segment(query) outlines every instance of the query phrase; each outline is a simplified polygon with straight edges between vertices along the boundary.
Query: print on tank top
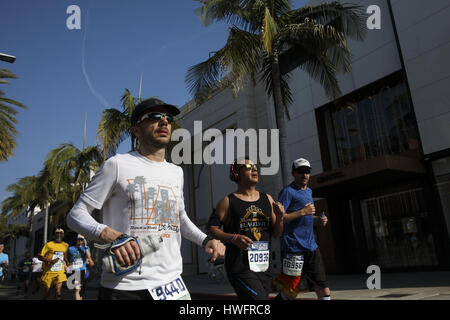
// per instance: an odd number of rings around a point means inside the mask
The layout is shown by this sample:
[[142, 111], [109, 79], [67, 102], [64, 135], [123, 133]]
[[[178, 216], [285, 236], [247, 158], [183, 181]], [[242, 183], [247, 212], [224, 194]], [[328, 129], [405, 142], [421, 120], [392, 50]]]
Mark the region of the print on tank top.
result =
[[256, 207], [255, 205], [251, 205], [246, 211], [246, 214], [241, 218], [240, 223], [240, 229], [243, 231], [250, 231], [256, 241], [261, 240], [262, 232], [268, 230], [269, 226], [269, 221], [260, 208]]

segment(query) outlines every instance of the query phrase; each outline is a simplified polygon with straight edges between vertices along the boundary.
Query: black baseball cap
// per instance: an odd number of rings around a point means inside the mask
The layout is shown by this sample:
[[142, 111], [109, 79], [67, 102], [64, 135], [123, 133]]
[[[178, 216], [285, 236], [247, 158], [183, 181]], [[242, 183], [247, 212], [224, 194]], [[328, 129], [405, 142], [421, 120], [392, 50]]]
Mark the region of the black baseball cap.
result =
[[179, 115], [180, 111], [176, 106], [168, 104], [161, 100], [153, 97], [142, 101], [137, 105], [133, 111], [131, 118], [131, 126], [135, 126], [137, 122], [141, 116], [149, 111], [153, 108], [160, 107], [164, 107], [166, 108], [168, 113], [172, 114], [174, 116]]

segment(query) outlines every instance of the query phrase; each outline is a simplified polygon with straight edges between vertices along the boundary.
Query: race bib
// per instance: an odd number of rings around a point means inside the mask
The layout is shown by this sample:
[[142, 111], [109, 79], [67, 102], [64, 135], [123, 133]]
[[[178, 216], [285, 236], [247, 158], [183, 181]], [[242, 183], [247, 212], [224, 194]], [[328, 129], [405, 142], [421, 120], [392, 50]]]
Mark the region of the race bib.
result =
[[286, 255], [283, 260], [283, 273], [290, 276], [300, 276], [301, 274], [304, 261], [304, 256], [302, 255], [286, 254]]
[[262, 272], [266, 271], [269, 267], [269, 258], [270, 254], [269, 247], [269, 242], [265, 241], [257, 241], [252, 244], [248, 249], [248, 258], [250, 270], [256, 272]]
[[72, 269], [74, 270], [78, 270], [82, 268], [84, 264], [83, 259], [81, 258], [77, 258], [75, 259], [74, 260], [74, 261], [72, 265]]
[[55, 272], [61, 271], [63, 266], [63, 264], [64, 252], [60, 251], [55, 251], [53, 254], [52, 260], [57, 259], [58, 257], [59, 261], [52, 265], [50, 269], [50, 271]]
[[181, 276], [176, 279], [166, 284], [152, 289], [148, 289], [151, 295], [154, 300], [190, 300], [190, 295], [181, 277]]

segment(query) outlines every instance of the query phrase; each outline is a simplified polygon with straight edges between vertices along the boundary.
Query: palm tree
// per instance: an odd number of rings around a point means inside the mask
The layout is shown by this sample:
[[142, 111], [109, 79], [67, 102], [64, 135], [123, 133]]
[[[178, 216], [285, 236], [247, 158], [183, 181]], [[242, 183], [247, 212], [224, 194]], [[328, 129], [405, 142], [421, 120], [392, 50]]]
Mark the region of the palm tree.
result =
[[11, 245], [13, 242], [13, 248], [14, 256], [13, 260], [12, 265], [16, 266], [16, 240], [21, 237], [29, 237], [29, 231], [27, 225], [23, 224], [7, 224], [8, 217], [3, 215], [0, 218], [0, 236], [1, 242], [6, 242], [8, 247], [11, 249]]
[[126, 89], [121, 99], [121, 103], [122, 111], [114, 108], [106, 109], [102, 112], [101, 120], [97, 129], [97, 135], [103, 147], [103, 157], [105, 160], [111, 155], [115, 153], [120, 143], [130, 136], [131, 138], [131, 149], [134, 150], [135, 146], [135, 139], [131, 133], [131, 115], [138, 101], [139, 100], [133, 97], [128, 89]]
[[337, 72], [346, 73], [351, 71], [351, 55], [346, 42], [347, 37], [360, 40], [364, 38], [365, 24], [364, 15], [361, 7], [353, 5], [343, 5], [337, 2], [327, 3], [315, 6], [307, 6], [297, 9], [292, 9], [292, 0], [198, 0], [202, 6], [196, 10], [205, 26], [215, 21], [223, 21], [231, 24], [226, 45], [205, 61], [189, 68], [186, 77], [186, 84], [198, 103], [202, 103], [214, 91], [224, 87], [231, 86], [235, 94], [249, 80], [255, 81], [257, 77], [265, 84], [265, 91], [273, 98], [279, 137], [282, 177], [284, 185], [289, 181], [290, 164], [285, 117], [286, 108], [293, 101], [289, 84], [290, 71], [287, 65], [294, 63], [304, 70], [314, 79], [319, 81], [328, 96], [335, 98], [341, 94], [336, 77]]
[[[16, 114], [17, 116], [17, 110], [13, 107], [17, 107], [27, 109], [27, 107], [21, 103], [12, 99], [6, 98], [3, 91], [0, 89], [0, 161], [3, 162], [7, 161], [9, 157], [12, 157], [16, 148], [15, 136], [17, 135], [17, 131], [15, 127], [17, 123]], [[6, 69], [0, 69], [0, 84], [6, 84], [10, 83], [5, 79], [15, 79], [17, 76]]]
[[33, 243], [33, 236], [34, 212], [36, 208], [40, 208], [41, 210], [48, 207], [53, 200], [52, 193], [53, 195], [48, 169], [44, 168], [39, 172], [38, 176], [30, 176], [19, 179], [16, 184], [15, 182], [7, 187], [8, 191], [13, 193], [13, 195], [5, 199], [2, 203], [1, 211], [3, 215], [10, 213], [14, 216], [25, 210], [28, 215], [28, 231], [29, 235], [27, 243], [27, 247], [30, 251]]
[[12, 192], [12, 195], [3, 201], [1, 208], [2, 215], [6, 216], [9, 212], [14, 217], [25, 210], [28, 217], [27, 235], [28, 235], [27, 247], [31, 251], [34, 213], [35, 209], [42, 201], [42, 194], [38, 191], [42, 182], [41, 177], [31, 176], [20, 178], [16, 183], [8, 185], [7, 191]]
[[58, 147], [50, 151], [46, 156], [45, 165], [48, 171], [50, 179], [55, 195], [55, 200], [60, 200], [72, 206], [87, 186], [91, 178], [91, 173], [97, 171], [103, 162], [103, 158], [100, 149], [95, 146], [91, 146], [87, 147], [82, 150], [79, 149], [71, 143], [63, 143]]

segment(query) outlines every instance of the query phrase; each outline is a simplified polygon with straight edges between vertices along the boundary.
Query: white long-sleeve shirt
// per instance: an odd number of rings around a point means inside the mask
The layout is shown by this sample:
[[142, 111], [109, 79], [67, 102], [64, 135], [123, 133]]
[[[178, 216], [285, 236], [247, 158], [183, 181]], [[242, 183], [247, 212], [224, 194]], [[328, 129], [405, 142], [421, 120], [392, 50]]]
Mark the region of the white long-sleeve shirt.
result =
[[[141, 269], [137, 269], [123, 276], [118, 276], [103, 271], [101, 285], [108, 288], [113, 288], [121, 290], [134, 290], [153, 289], [177, 278], [182, 273], [181, 236], [195, 243], [200, 246], [206, 235], [199, 228], [195, 226], [186, 214], [183, 193], [183, 171], [179, 166], [166, 162], [158, 162], [152, 161], [136, 152], [131, 152], [126, 154], [119, 154], [107, 160], [101, 167], [68, 215], [67, 220], [69, 228], [85, 236], [89, 239], [98, 240], [100, 234], [106, 226], [133, 236], [143, 236], [151, 234], [160, 235], [164, 240], [159, 251], [144, 256]], [[91, 215], [94, 209], [103, 209], [103, 224], [98, 223]]]

